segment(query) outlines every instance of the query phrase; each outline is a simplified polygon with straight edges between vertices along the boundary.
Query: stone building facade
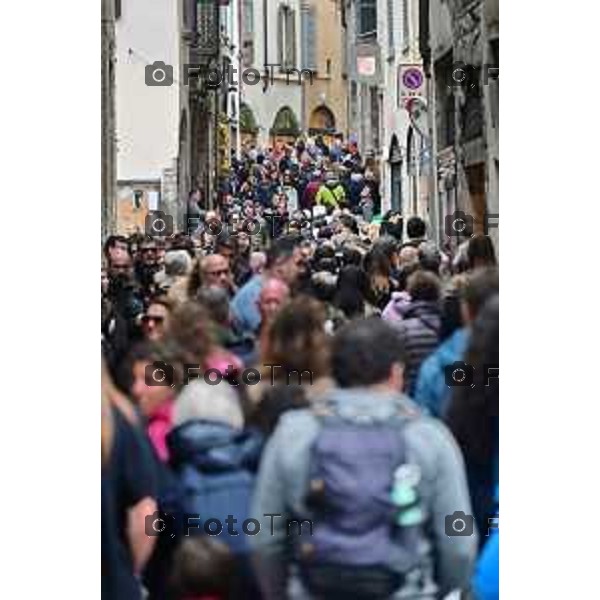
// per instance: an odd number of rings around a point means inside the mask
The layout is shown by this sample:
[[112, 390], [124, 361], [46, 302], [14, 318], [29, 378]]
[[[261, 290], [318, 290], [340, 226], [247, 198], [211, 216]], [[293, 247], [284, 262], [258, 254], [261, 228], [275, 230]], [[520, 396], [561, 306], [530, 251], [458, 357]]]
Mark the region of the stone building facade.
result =
[[[437, 166], [434, 186], [437, 192], [432, 199], [432, 209], [435, 213], [439, 239], [445, 239], [444, 217], [459, 209], [474, 217], [477, 231], [483, 231], [486, 214], [498, 214], [498, 85], [496, 68], [498, 64], [498, 0], [421, 0], [421, 10], [427, 19], [422, 20], [421, 51], [429, 77], [429, 104], [431, 109], [434, 158]], [[497, 243], [498, 237], [497, 229], [491, 229], [490, 234]]]
[[313, 84], [303, 86], [302, 113], [302, 122], [308, 130], [309, 135], [321, 135], [327, 139], [336, 133], [347, 134], [347, 86], [345, 58], [346, 54], [345, 0], [303, 0], [301, 5], [302, 67], [314, 71]]
[[115, 0], [102, 0], [101, 9], [101, 237], [102, 241], [116, 230], [116, 171], [115, 116], [115, 73], [114, 69], [115, 51]]
[[346, 0], [347, 38], [346, 51], [348, 86], [348, 111], [349, 137], [357, 141], [363, 154], [379, 158], [382, 144], [382, 113], [384, 86], [384, 68], [382, 54], [383, 33], [385, 29], [385, 16], [378, 8], [378, 0]]
[[[486, 130], [486, 155], [487, 159], [486, 182], [487, 208], [492, 214], [499, 215], [499, 77], [488, 77], [487, 85], [484, 85], [484, 118]], [[484, 28], [486, 44], [485, 49], [484, 65], [495, 65], [499, 67], [499, 0], [485, 0], [484, 7]], [[494, 241], [497, 253], [499, 250], [499, 229], [495, 227], [489, 229], [489, 234]], [[498, 223], [497, 218], [492, 221]]]
[[[185, 211], [185, 197], [191, 186], [192, 170], [191, 158], [190, 89], [184, 82], [183, 65], [190, 62], [189, 51], [192, 36], [190, 32], [190, 12], [194, 4], [185, 0], [166, 2], [162, 0], [120, 0], [116, 23], [116, 70], [117, 158], [117, 230], [124, 233], [136, 229], [143, 220], [148, 208], [140, 198], [149, 190], [159, 189], [158, 206], [152, 206], [172, 216], [178, 229], [184, 227]], [[152, 79], [157, 72], [164, 83]]]
[[[242, 54], [241, 69], [246, 72], [245, 80], [238, 75], [241, 92], [241, 109], [251, 116], [256, 128], [254, 138], [259, 145], [268, 146], [274, 143], [294, 140], [302, 132], [302, 80], [307, 77], [299, 74], [301, 68], [301, 0], [242, 0], [240, 30]], [[290, 75], [285, 71], [297, 69]]]
[[[378, 9], [383, 16], [382, 44], [383, 62], [383, 81], [384, 89], [383, 100], [381, 178], [382, 206], [384, 210], [391, 209], [398, 210], [407, 216], [416, 215], [428, 219], [429, 198], [431, 193], [429, 172], [431, 165], [429, 147], [430, 141], [412, 126], [400, 89], [400, 79], [407, 69], [423, 69], [419, 46], [419, 0], [379, 0]], [[426, 85], [419, 92], [422, 98], [426, 96]]]

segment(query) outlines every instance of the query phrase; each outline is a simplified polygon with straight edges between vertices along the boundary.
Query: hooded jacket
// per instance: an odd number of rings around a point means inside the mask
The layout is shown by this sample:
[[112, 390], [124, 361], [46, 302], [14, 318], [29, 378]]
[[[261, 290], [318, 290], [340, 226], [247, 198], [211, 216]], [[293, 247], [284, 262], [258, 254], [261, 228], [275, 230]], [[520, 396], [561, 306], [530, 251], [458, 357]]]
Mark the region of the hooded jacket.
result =
[[339, 181], [335, 180], [331, 180], [322, 185], [319, 189], [315, 197], [315, 204], [319, 205], [323, 205], [329, 209], [335, 209], [345, 202], [345, 190]]
[[398, 323], [401, 321], [411, 305], [411, 298], [407, 291], [403, 291], [401, 292], [393, 292], [390, 300], [383, 311], [382, 316], [384, 320]]
[[419, 370], [423, 362], [438, 346], [441, 327], [441, 312], [437, 302], [417, 300], [411, 302], [409, 306], [402, 306], [403, 319], [398, 322], [391, 321], [402, 333], [405, 345], [405, 368], [404, 377], [406, 394], [413, 396]]
[[[467, 587], [477, 550], [477, 535], [453, 537], [446, 535], [446, 516], [460, 510], [471, 515], [469, 495], [461, 453], [453, 437], [440, 421], [421, 415], [410, 399], [392, 392], [377, 391], [367, 388], [335, 389], [321, 399], [336, 404], [339, 414], [352, 413], [379, 420], [388, 420], [397, 412], [396, 403], [403, 403], [417, 414], [404, 428], [409, 462], [420, 467], [422, 484], [420, 492], [428, 526], [430, 545], [423, 558], [427, 563], [427, 556], [433, 558], [436, 584], [442, 595], [453, 589]], [[258, 554], [257, 563], [267, 599], [285, 597], [285, 588], [288, 569], [290, 537], [286, 519], [303, 519], [311, 514], [306, 504], [311, 465], [311, 450], [320, 430], [320, 420], [309, 408], [286, 412], [281, 418], [263, 453], [251, 513], [261, 520], [260, 532], [249, 540]]]
[[468, 339], [467, 329], [463, 328], [455, 332], [432, 354], [422, 363], [415, 386], [414, 399], [420, 406], [432, 415], [441, 418], [446, 411], [452, 388], [446, 384], [444, 368], [462, 359], [466, 350]]
[[251, 471], [255, 471], [260, 452], [261, 442], [253, 432], [240, 431], [227, 424], [194, 419], [186, 422], [172, 430], [168, 437], [168, 443], [171, 454], [171, 464], [177, 469], [184, 465], [192, 466], [200, 471], [213, 472], [224, 472], [245, 469]]
[[[235, 554], [246, 554], [248, 536], [241, 533], [242, 524], [250, 517], [249, 508], [262, 441], [258, 435], [237, 430], [226, 424], [195, 419], [186, 422], [173, 430], [168, 439], [171, 456], [171, 463], [175, 471], [179, 490], [179, 498], [176, 511], [184, 527], [191, 529], [198, 528], [199, 532], [206, 531], [207, 522], [220, 523], [222, 528], [218, 534], [219, 540], [228, 545]], [[231, 516], [238, 525], [230, 531], [229, 524]]]

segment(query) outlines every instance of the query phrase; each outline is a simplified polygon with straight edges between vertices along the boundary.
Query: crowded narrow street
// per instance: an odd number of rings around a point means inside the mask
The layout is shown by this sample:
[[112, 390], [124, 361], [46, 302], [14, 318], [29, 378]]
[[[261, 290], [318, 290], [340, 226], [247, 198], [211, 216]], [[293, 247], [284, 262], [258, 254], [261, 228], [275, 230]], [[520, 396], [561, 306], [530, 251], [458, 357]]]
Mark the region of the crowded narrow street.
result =
[[108, 600], [275, 600], [494, 599], [499, 597], [499, 419], [498, 1], [446, 2], [442, 0], [103, 0], [102, 59], [102, 597]]

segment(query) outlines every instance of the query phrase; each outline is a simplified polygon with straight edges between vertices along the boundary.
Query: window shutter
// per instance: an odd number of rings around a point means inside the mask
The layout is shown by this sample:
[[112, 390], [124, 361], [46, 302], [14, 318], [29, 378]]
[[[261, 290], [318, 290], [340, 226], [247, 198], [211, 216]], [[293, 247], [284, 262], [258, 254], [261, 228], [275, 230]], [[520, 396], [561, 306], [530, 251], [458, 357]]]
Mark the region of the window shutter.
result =
[[358, 34], [372, 34], [377, 32], [377, 0], [361, 0], [358, 9]]
[[250, 67], [254, 62], [254, 12], [253, 0], [244, 0], [243, 6], [242, 43], [242, 59], [244, 67]]
[[402, 0], [401, 7], [402, 5], [402, 47], [405, 52], [409, 49], [410, 35], [410, 17], [408, 4], [408, 0]]
[[286, 12], [286, 60], [285, 68], [296, 68], [296, 37], [295, 14], [294, 10], [288, 9]]
[[302, 9], [301, 20], [302, 42], [302, 68], [310, 69], [315, 71], [317, 70], [316, 57], [316, 26], [314, 9], [310, 7], [305, 7]]
[[284, 7], [280, 7], [278, 13], [277, 35], [278, 37], [278, 63], [282, 65], [281, 69], [285, 67], [285, 61], [284, 38], [285, 16]]
[[394, 0], [387, 0], [387, 16], [388, 38], [388, 53], [391, 57], [394, 53], [395, 46], [394, 31], [395, 26], [394, 15]]

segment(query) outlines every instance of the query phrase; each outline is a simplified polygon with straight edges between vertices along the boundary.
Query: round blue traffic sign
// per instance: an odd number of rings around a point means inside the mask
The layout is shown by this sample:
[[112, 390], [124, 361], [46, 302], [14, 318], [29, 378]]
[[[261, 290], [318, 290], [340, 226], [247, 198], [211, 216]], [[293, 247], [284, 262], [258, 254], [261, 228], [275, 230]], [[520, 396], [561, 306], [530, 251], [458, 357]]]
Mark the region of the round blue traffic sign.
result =
[[413, 90], [417, 90], [422, 86], [423, 82], [423, 75], [420, 69], [416, 68], [409, 68], [402, 74], [402, 81], [404, 86], [408, 89]]

